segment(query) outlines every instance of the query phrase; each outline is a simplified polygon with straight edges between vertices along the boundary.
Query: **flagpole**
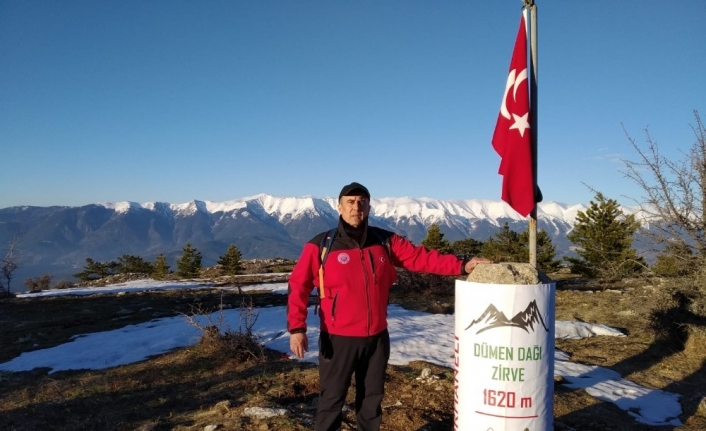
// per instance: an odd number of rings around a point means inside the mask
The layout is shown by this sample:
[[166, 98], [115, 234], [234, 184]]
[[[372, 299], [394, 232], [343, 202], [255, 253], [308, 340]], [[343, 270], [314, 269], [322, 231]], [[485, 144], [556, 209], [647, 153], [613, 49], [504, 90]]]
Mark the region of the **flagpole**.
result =
[[530, 141], [532, 160], [533, 183], [535, 192], [535, 204], [534, 208], [529, 215], [529, 262], [533, 267], [537, 268], [537, 207], [536, 202], [539, 200], [537, 195], [538, 191], [537, 182], [537, 128], [538, 120], [537, 85], [538, 70], [537, 39], [537, 7], [533, 0], [524, 0], [525, 6], [525, 10], [529, 10], [530, 20], [530, 32], [529, 36], [530, 46], [530, 77], [529, 81], [530, 87]]

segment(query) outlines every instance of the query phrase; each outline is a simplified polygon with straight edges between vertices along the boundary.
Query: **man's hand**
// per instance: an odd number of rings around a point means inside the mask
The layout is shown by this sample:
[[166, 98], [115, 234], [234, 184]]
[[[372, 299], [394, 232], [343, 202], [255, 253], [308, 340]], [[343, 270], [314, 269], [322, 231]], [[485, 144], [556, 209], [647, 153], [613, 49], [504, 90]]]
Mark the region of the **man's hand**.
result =
[[304, 357], [304, 353], [308, 351], [308, 338], [306, 333], [296, 333], [290, 335], [290, 349], [297, 357], [301, 359]]
[[477, 257], [473, 257], [466, 263], [464, 269], [467, 274], [471, 274], [472, 272], [478, 264], [486, 264], [493, 263], [493, 261], [489, 260], [489, 259]]

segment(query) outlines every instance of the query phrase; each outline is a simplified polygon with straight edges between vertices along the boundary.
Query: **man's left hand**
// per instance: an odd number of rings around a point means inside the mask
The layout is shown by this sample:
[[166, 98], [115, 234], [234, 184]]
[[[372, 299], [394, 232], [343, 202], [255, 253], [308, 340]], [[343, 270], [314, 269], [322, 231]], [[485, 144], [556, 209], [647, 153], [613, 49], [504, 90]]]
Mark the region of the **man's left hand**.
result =
[[492, 263], [494, 262], [490, 260], [485, 258], [477, 257], [473, 257], [467, 262], [466, 263], [464, 268], [466, 273], [468, 274], [472, 273], [472, 272], [478, 264], [487, 264]]

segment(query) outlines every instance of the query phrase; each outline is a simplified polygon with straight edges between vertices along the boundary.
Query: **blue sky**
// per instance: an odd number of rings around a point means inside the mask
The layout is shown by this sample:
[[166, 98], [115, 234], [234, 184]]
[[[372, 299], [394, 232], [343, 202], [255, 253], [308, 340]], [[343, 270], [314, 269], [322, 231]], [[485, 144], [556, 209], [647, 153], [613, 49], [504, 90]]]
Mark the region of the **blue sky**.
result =
[[[0, 208], [18, 205], [79, 205], [108, 201], [161, 201], [180, 203], [195, 199], [221, 201], [263, 193], [279, 196], [336, 196], [343, 183], [362, 181], [376, 197], [428, 197], [442, 199], [500, 199], [499, 158], [490, 145], [523, 3], [518, 0], [480, 2], [462, 1], [161, 1], [147, 1], [2, 1], [0, 9]], [[647, 126], [665, 154], [677, 157], [693, 143], [694, 109], [706, 117], [706, 43], [706, 2], [699, 0], [668, 2], [623, 0], [586, 2], [538, 0], [539, 18], [539, 182], [547, 202], [586, 203], [593, 197], [586, 184], [623, 203], [624, 196], [640, 198], [640, 190], [621, 174], [621, 159], [635, 157], [620, 123], [641, 143]]]

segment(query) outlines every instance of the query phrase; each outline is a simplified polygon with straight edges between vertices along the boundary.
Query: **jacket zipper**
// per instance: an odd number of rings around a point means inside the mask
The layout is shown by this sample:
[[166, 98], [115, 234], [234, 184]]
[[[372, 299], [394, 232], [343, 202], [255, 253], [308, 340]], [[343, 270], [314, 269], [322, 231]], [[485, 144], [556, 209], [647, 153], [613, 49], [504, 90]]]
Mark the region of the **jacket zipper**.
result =
[[372, 314], [370, 296], [370, 288], [369, 284], [368, 273], [366, 269], [365, 254], [361, 248], [359, 252], [364, 274], [366, 298], [368, 315], [367, 324], [367, 333], [370, 337], [370, 329], [372, 322]]
[[368, 255], [370, 259], [373, 277], [374, 282], [376, 285], [377, 281], [375, 266], [375, 261], [371, 250], [368, 250]]
[[338, 296], [338, 292], [334, 295], [332, 303], [331, 315], [331, 319], [332, 323], [335, 322], [335, 313], [337, 300]]

